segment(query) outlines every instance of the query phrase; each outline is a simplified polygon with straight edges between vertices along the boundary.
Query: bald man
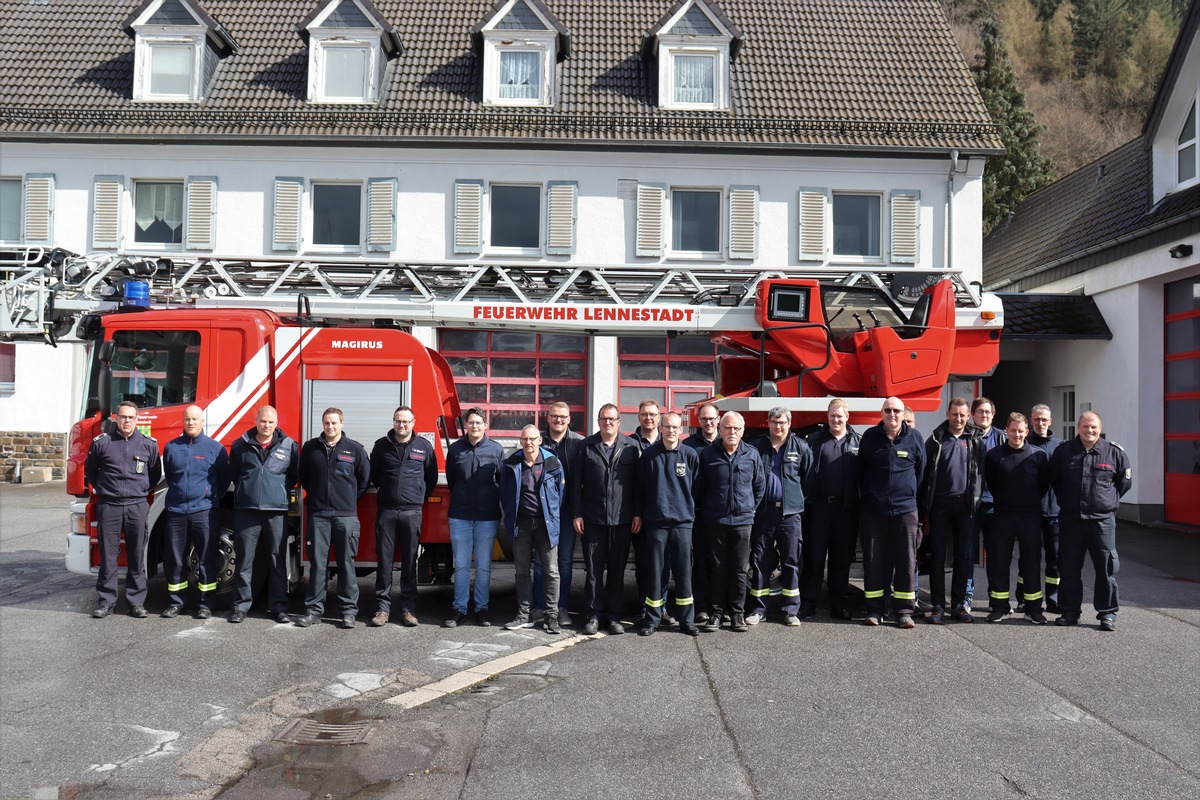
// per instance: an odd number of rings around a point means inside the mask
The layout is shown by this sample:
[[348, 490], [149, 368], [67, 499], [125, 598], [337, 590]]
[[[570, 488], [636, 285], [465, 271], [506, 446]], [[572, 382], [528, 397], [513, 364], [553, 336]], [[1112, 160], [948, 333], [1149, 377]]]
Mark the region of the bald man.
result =
[[187, 604], [188, 575], [188, 546], [194, 547], [199, 559], [196, 616], [199, 620], [212, 617], [210, 597], [217, 590], [217, 564], [219, 524], [214, 518], [230, 479], [228, 454], [223, 446], [204, 433], [204, 412], [199, 406], [191, 405], [184, 410], [182, 434], [166, 444], [163, 454], [163, 467], [168, 487], [166, 495], [166, 540], [162, 552], [170, 603], [162, 613], [163, 618], [176, 617]]

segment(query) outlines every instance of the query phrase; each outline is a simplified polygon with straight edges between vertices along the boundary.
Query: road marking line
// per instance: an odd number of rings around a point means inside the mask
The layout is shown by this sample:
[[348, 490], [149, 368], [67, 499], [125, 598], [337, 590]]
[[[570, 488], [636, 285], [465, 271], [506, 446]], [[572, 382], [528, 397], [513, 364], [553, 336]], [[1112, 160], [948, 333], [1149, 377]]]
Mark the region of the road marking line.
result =
[[474, 666], [427, 685], [391, 697], [383, 702], [410, 709], [473, 686], [514, 668], [552, 655], [566, 648], [596, 637], [569, 636], [547, 644], [539, 645]]

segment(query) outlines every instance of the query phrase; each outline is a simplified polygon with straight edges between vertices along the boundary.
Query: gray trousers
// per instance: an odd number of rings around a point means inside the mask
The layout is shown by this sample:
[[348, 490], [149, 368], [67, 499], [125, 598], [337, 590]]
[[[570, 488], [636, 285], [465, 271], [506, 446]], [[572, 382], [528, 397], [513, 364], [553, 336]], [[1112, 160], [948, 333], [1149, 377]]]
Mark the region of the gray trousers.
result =
[[528, 619], [531, 611], [533, 586], [532, 575], [532, 556], [535, 548], [539, 556], [544, 577], [545, 591], [545, 608], [554, 609], [558, 608], [559, 586], [560, 581], [556, 545], [552, 547], [544, 519], [519, 519], [517, 535], [513, 547], [518, 607], [517, 617]]

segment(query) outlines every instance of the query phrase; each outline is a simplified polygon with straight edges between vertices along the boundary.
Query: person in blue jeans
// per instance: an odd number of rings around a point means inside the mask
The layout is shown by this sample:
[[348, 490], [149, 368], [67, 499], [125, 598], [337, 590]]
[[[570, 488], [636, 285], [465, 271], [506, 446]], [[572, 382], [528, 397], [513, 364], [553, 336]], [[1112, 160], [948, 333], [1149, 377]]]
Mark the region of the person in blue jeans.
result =
[[504, 450], [499, 444], [486, 436], [486, 416], [482, 409], [475, 407], [467, 410], [464, 416], [466, 435], [450, 446], [446, 460], [446, 477], [450, 495], [448, 519], [454, 562], [453, 580], [454, 594], [452, 615], [443, 622], [443, 627], [456, 627], [467, 619], [470, 594], [471, 563], [475, 562], [475, 587], [474, 594], [476, 623], [482, 626], [490, 626], [489, 605], [492, 554], [501, 515], [497, 471], [504, 458]]
[[[577, 459], [583, 436], [570, 429], [571, 418], [569, 405], [562, 400], [551, 403], [546, 414], [547, 427], [541, 432], [542, 440], [541, 446], [553, 452], [558, 457], [569, 486], [572, 465]], [[568, 606], [570, 597], [574, 557], [577, 537], [573, 527], [573, 513], [565, 497], [561, 511], [558, 551], [559, 582], [558, 619], [560, 626], [571, 626]], [[544, 579], [539, 559], [533, 559], [533, 609], [532, 620], [540, 619], [544, 614]]]

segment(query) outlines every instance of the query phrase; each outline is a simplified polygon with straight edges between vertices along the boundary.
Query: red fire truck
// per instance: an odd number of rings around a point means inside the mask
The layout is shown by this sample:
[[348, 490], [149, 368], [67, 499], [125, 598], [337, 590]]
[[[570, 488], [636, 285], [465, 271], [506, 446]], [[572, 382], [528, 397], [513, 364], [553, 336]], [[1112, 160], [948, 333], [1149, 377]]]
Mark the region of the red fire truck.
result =
[[[138, 425], [163, 444], [180, 434], [184, 407], [195, 403], [206, 410], [206, 432], [227, 446], [252, 425], [259, 406], [276, 406], [281, 429], [300, 442], [321, 432], [320, 415], [329, 405], [344, 409], [347, 434], [369, 446], [399, 404], [414, 408], [417, 434], [431, 440], [441, 468], [449, 444], [461, 433], [460, 409], [450, 366], [415, 333], [421, 327], [479, 327], [614, 335], [704, 333], [737, 353], [719, 357], [714, 378], [722, 409], [743, 412], [750, 427], [762, 426], [769, 407], [789, 407], [796, 427], [820, 421], [831, 395], [847, 399], [854, 422], [874, 423], [883, 397], [897, 395], [919, 412], [937, 409], [947, 380], [988, 376], [998, 363], [1002, 311], [995, 295], [977, 296], [951, 271], [893, 274], [734, 269], [726, 267], [553, 267], [506, 264], [365, 264], [356, 260], [291, 261], [202, 259], [179, 265], [165, 258], [29, 252], [3, 273], [0, 338], [80, 341], [91, 348], [86, 407], [70, 434], [66, 489], [73, 497], [66, 563], [70, 571], [90, 575], [99, 565], [93, 510], [81, 472], [87, 448], [122, 399], [140, 406]], [[444, 485], [429, 499], [422, 532], [422, 572], [426, 577], [449, 570], [450, 557]], [[362, 568], [372, 570], [374, 494], [360, 503]], [[151, 508], [148, 566], [159, 563], [163, 493], [161, 486]], [[299, 580], [302, 567], [300, 498], [293, 524], [291, 578]], [[224, 588], [233, 574], [232, 538], [223, 530]]]

